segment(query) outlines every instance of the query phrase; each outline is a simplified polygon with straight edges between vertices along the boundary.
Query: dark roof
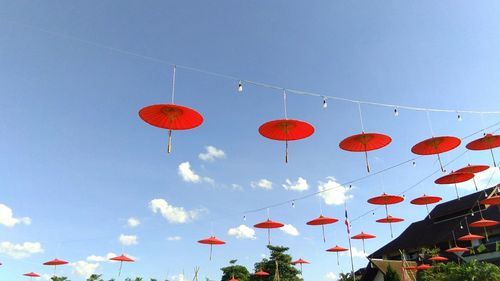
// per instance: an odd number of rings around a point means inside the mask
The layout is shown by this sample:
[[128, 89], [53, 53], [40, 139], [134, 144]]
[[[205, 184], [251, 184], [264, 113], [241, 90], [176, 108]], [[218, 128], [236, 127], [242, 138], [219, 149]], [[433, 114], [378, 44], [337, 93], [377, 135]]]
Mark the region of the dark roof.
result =
[[378, 272], [378, 269], [372, 265], [370, 261], [363, 272], [362, 278], [358, 281], [370, 281], [374, 280]]
[[[460, 221], [463, 221], [465, 214], [470, 214], [470, 210], [474, 208], [478, 211], [477, 200], [484, 198], [484, 191], [480, 191], [463, 197], [459, 200], [457, 199], [443, 203], [435, 207], [431, 213], [431, 220], [427, 216], [424, 220], [412, 223], [404, 232], [395, 239], [370, 255], [369, 258], [381, 258], [384, 256], [398, 255], [400, 250], [409, 250], [424, 247], [432, 247], [440, 245], [442, 249], [448, 247], [448, 242], [453, 241], [452, 231], [453, 229], [457, 238], [467, 234], [467, 229], [463, 223], [464, 227], [460, 230]], [[482, 210], [484, 218], [500, 221], [500, 213], [495, 206]], [[482, 230], [471, 229], [472, 233], [483, 234]], [[458, 242], [459, 245], [470, 246], [470, 242]], [[477, 221], [480, 217], [477, 213], [472, 221]], [[493, 188], [485, 190], [488, 194], [492, 192]], [[472, 222], [469, 215], [469, 223]], [[500, 226], [496, 226], [495, 229], [500, 228]]]

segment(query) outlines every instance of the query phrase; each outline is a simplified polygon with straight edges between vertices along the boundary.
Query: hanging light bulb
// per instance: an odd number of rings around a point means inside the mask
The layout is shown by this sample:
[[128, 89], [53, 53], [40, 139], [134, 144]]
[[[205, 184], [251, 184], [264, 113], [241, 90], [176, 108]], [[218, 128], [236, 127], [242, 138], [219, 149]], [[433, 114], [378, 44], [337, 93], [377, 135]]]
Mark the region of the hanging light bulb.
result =
[[395, 117], [399, 116], [399, 112], [397, 108], [394, 108], [394, 116], [397, 116]]
[[295, 200], [292, 200], [292, 204], [291, 202], [292, 208], [295, 208]]
[[416, 167], [416, 162], [414, 160], [412, 163], [413, 167]]
[[244, 221], [246, 221], [246, 215], [244, 215], [243, 218]]
[[457, 119], [458, 121], [462, 121], [462, 117], [461, 117], [460, 113], [457, 112]]
[[474, 216], [474, 212], [471, 212], [471, 216], [473, 217]]
[[460, 229], [463, 229], [463, 226], [461, 222], [460, 223]]
[[243, 92], [243, 84], [241, 80], [238, 82], [238, 91], [239, 93]]
[[327, 108], [328, 107], [327, 98], [325, 97], [323, 97], [323, 108]]

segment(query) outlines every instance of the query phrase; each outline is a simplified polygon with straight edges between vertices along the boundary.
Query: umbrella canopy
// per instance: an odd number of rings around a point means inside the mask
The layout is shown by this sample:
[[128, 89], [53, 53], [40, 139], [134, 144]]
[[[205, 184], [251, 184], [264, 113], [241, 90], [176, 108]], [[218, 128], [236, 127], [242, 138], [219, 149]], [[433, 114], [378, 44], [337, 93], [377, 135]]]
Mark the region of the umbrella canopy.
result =
[[128, 257], [123, 254], [122, 255], [110, 258], [109, 260], [115, 261], [126, 262], [134, 262], [134, 260]]
[[499, 222], [494, 220], [482, 219], [479, 220], [474, 222], [473, 222], [468, 225], [471, 227], [478, 227], [476, 228], [484, 227], [488, 227], [495, 226], [500, 223]]
[[469, 233], [469, 234], [462, 236], [457, 239], [460, 241], [468, 241], [481, 240], [485, 238], [484, 236], [472, 234]]
[[44, 263], [43, 264], [43, 265], [52, 266], [57, 266], [61, 265], [68, 264], [68, 262], [63, 260], [60, 260], [56, 258], [56, 259], [48, 261]]
[[302, 259], [303, 258], [299, 258], [298, 260], [292, 262], [291, 264], [295, 265], [296, 264], [309, 264], [311, 263], [307, 261]]
[[417, 266], [416, 269], [419, 270], [427, 270], [432, 268], [432, 266], [425, 264], [424, 264]]
[[416, 198], [410, 201], [411, 204], [418, 205], [425, 205], [437, 203], [441, 201], [442, 199], [441, 197], [435, 196], [429, 196], [424, 194], [423, 196]]
[[187, 130], [195, 128], [199, 126], [203, 123], [203, 116], [196, 111], [187, 107], [173, 104], [155, 104], [143, 108], [139, 111], [139, 115], [142, 120], [151, 125], [160, 128], [169, 130], [168, 152], [170, 153], [171, 149], [171, 135], [173, 130]]
[[460, 173], [474, 173], [472, 174], [479, 173], [485, 171], [491, 167], [487, 165], [470, 165], [470, 164], [466, 166], [455, 171], [455, 172]]
[[209, 260], [211, 260], [213, 248], [213, 245], [221, 245], [225, 244], [225, 242], [216, 238], [215, 236], [210, 236], [209, 238], [203, 239], [198, 241], [198, 243], [203, 244], [210, 245], [210, 251]]
[[266, 221], [259, 223], [255, 224], [254, 227], [256, 228], [267, 229], [268, 231], [268, 243], [270, 246], [270, 229], [279, 228], [283, 227], [285, 225], [282, 223], [278, 222], [267, 219]]
[[36, 277], [34, 278], [40, 277], [40, 275], [34, 272], [31, 272], [23, 274], [23, 276], [32, 277]]
[[404, 270], [417, 271], [418, 270], [416, 266], [406, 266], [408, 267], [403, 267]]
[[234, 278], [233, 276], [230, 280], [229, 278], [229, 281], [239, 281], [239, 280]]
[[474, 174], [472, 173], [457, 172], [453, 172], [449, 174], [441, 177], [435, 180], [436, 185], [437, 184], [454, 184], [456, 192], [457, 198], [460, 199], [460, 197], [458, 193], [458, 189], [456, 185], [458, 183], [466, 182], [467, 181], [474, 178]]
[[348, 249], [341, 247], [337, 245], [335, 247], [327, 249], [326, 251], [331, 252], [341, 252], [348, 251]]
[[430, 261], [439, 262], [448, 261], [448, 258], [440, 256], [434, 256], [428, 259]]
[[496, 167], [496, 163], [493, 151], [494, 148], [500, 147], [500, 135], [497, 135], [487, 134], [483, 137], [475, 140], [471, 142], [466, 145], [466, 148], [470, 150], [490, 150], [490, 151], [493, 161], [494, 166]]
[[267, 276], [271, 275], [267, 272], [260, 270], [262, 271], [255, 272], [254, 275], [259, 276]]
[[490, 197], [482, 200], [479, 202], [484, 205], [500, 205], [500, 195], [494, 195]]
[[350, 136], [346, 138], [339, 143], [339, 147], [344, 150], [352, 152], [363, 152], [365, 155], [365, 159], [368, 173], [370, 172], [370, 168], [367, 155], [368, 151], [376, 150], [384, 147], [391, 143], [392, 139], [388, 136], [383, 134], [377, 133], [363, 133]]
[[447, 249], [446, 252], [453, 253], [467, 252], [471, 251], [467, 248], [459, 247], [454, 247]]
[[381, 223], [395, 223], [404, 221], [404, 219], [390, 216], [387, 216], [387, 217], [380, 219], [376, 220], [376, 222]]
[[322, 229], [323, 239], [324, 242], [326, 242], [326, 238], [325, 234], [324, 225], [331, 224], [332, 224], [338, 221], [338, 219], [327, 217], [320, 215], [319, 217], [307, 222], [307, 223], [305, 224], [314, 226], [321, 225]]
[[263, 136], [270, 139], [280, 141], [285, 141], [285, 162], [288, 163], [288, 141], [293, 141], [302, 139], [306, 138], [310, 136], [314, 133], [314, 127], [308, 123], [303, 121], [290, 119], [282, 119], [270, 121], [265, 123], [259, 127], [259, 133]]
[[440, 165], [442, 171], [445, 172], [441, 161], [440, 154], [448, 151], [452, 150], [460, 145], [461, 141], [460, 139], [452, 136], [440, 136], [438, 137], [433, 137], [420, 142], [413, 146], [411, 150], [414, 154], [421, 155], [437, 155]]
[[387, 205], [396, 204], [401, 202], [404, 201], [404, 198], [400, 196], [396, 195], [391, 195], [384, 193], [382, 195], [374, 197], [369, 199], [368, 202], [369, 203], [377, 205]]

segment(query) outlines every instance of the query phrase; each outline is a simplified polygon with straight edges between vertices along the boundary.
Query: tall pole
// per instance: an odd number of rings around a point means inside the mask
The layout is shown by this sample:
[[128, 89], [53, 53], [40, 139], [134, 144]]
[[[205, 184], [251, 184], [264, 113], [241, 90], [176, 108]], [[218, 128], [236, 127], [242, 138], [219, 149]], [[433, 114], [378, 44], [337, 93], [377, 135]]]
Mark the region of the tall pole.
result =
[[345, 210], [345, 222], [347, 230], [347, 233], [349, 245], [349, 249], [351, 265], [351, 270], [352, 280], [355, 281], [354, 269], [353, 260], [352, 249], [350, 233], [350, 224], [348, 219], [347, 206], [346, 201], [344, 202]]

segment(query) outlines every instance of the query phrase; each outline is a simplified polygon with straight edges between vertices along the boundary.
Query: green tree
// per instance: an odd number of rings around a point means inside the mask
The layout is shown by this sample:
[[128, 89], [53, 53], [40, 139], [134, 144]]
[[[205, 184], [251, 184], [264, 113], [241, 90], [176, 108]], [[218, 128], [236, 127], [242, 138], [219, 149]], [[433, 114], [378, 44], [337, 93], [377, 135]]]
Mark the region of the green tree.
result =
[[399, 276], [396, 271], [394, 271], [390, 265], [389, 265], [386, 272], [384, 276], [384, 281], [400, 281], [400, 280]]
[[87, 279], [87, 281], [103, 281], [102, 277], [101, 279], [102, 275], [98, 274], [94, 274], [90, 275]]
[[459, 264], [452, 262], [444, 264], [436, 264], [430, 269], [425, 271], [419, 276], [419, 280], [424, 281], [454, 281], [458, 280], [483, 281], [496, 281], [500, 280], [500, 267], [492, 264], [474, 260], [470, 262]]
[[260, 262], [255, 263], [255, 271], [263, 270], [271, 275], [261, 277], [252, 275], [250, 281], [273, 281], [276, 270], [276, 261], [278, 262], [279, 274], [281, 281], [299, 281], [303, 280], [299, 277], [300, 271], [291, 265], [292, 257], [286, 253], [290, 248], [280, 246], [276, 246], [268, 245], [267, 247], [270, 251], [270, 259], [263, 258]]
[[239, 265], [236, 264], [237, 260], [231, 260], [229, 266], [221, 268], [221, 269], [223, 273], [221, 281], [227, 281], [234, 277], [240, 281], [249, 281], [250, 279], [250, 274], [246, 267]]
[[66, 277], [62, 276], [60, 277], [56, 276], [52, 276], [51, 279], [53, 281], [71, 281]]

